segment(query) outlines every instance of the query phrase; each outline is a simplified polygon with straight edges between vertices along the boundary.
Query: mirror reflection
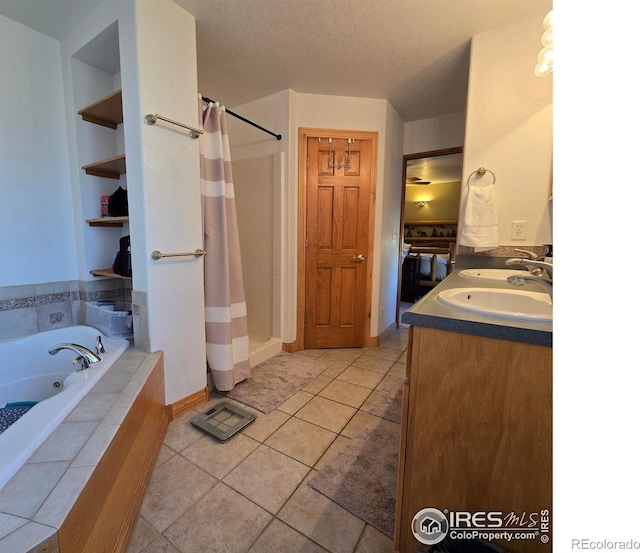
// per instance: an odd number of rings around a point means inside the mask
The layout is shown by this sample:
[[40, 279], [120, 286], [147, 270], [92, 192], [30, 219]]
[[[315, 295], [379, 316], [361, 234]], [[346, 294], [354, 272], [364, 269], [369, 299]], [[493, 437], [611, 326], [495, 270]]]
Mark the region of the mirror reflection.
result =
[[429, 291], [452, 271], [455, 254], [462, 174], [462, 147], [405, 155], [403, 159], [403, 196], [401, 222], [402, 249], [401, 256], [401, 272], [399, 280], [398, 305], [402, 302], [413, 303]]

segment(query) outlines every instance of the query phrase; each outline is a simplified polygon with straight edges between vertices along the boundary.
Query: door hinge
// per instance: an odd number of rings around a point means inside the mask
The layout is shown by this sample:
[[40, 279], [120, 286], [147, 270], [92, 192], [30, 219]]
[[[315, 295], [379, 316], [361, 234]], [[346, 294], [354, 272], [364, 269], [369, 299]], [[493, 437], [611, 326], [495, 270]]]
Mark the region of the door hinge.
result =
[[304, 323], [306, 326], [307, 320], [307, 315], [305, 311], [304, 316]]
[[310, 161], [308, 157], [306, 159], [306, 168], [308, 169], [310, 165]]

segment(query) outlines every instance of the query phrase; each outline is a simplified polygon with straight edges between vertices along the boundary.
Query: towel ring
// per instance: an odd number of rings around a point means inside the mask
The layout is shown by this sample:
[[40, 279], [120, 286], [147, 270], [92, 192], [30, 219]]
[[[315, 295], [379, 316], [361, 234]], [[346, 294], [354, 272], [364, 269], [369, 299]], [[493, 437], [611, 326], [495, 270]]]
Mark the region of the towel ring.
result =
[[478, 175], [483, 176], [487, 173], [487, 172], [491, 174], [493, 178], [491, 185], [494, 185], [496, 179], [495, 174], [491, 171], [483, 167], [480, 167], [480, 168], [470, 174], [467, 180], [467, 186], [470, 187], [469, 180], [470, 182], [471, 177], [477, 173]]

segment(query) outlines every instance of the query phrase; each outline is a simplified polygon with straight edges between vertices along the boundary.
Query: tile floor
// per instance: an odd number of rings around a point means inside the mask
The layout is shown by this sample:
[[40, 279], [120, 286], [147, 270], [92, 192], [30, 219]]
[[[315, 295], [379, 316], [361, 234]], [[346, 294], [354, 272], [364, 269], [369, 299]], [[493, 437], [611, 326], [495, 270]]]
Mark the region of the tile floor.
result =
[[327, 370], [271, 413], [263, 414], [239, 404], [243, 408], [258, 413], [258, 419], [223, 445], [190, 425], [189, 419], [225, 398], [216, 395], [207, 403], [171, 422], [156, 464], [127, 553], [389, 553], [393, 551], [393, 541], [307, 485], [308, 479], [337, 453], [344, 444], [375, 416], [366, 410], [376, 394], [389, 393], [402, 385], [406, 364], [407, 328], [399, 328], [389, 333], [380, 347], [330, 350], [307, 350], [296, 355], [310, 355], [327, 363]]

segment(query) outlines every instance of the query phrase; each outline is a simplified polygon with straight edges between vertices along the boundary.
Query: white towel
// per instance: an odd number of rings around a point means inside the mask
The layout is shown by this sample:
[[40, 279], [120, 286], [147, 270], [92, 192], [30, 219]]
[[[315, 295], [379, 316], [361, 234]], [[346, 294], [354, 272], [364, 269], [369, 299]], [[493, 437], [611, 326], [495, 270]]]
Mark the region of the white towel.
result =
[[499, 244], [498, 231], [498, 222], [495, 189], [494, 184], [482, 187], [471, 186], [468, 191], [462, 224], [462, 228], [459, 240], [459, 244], [484, 250], [496, 248]]

